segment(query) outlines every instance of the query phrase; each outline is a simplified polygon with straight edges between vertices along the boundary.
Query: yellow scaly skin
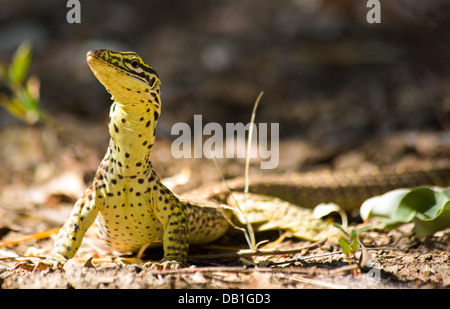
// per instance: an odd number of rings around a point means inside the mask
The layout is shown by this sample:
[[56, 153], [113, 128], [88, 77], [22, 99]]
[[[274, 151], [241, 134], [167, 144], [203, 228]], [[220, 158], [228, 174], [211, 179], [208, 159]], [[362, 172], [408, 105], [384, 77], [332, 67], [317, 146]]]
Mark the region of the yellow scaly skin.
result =
[[[144, 246], [163, 246], [164, 256], [160, 263], [150, 263], [151, 267], [160, 269], [175, 268], [185, 265], [189, 244], [202, 244], [211, 242], [223, 235], [229, 227], [228, 221], [213, 201], [226, 204], [227, 189], [222, 183], [205, 189], [199, 189], [183, 195], [186, 199], [199, 201], [202, 205], [181, 200], [161, 183], [149, 160], [149, 155], [155, 140], [155, 127], [161, 111], [160, 90], [160, 81], [156, 72], [144, 62], [140, 56], [133, 52], [114, 52], [106, 50], [93, 50], [87, 53], [87, 62], [97, 78], [111, 94], [114, 101], [110, 109], [109, 131], [111, 138], [107, 152], [96, 173], [95, 179], [75, 205], [69, 218], [60, 231], [54, 244], [50, 255], [45, 261], [33, 266], [35, 270], [60, 267], [75, 255], [87, 230], [96, 219], [99, 226], [100, 235], [112, 249], [119, 251], [137, 251]], [[251, 181], [250, 192], [274, 195], [303, 206], [335, 198], [351, 209], [366, 198], [400, 186], [424, 184], [449, 185], [450, 172], [447, 167], [439, 171], [425, 171], [368, 177], [329, 175], [323, 176], [293, 175]], [[256, 223], [268, 223], [271, 227], [289, 229], [302, 238], [306, 235], [315, 235], [320, 239], [326, 231], [323, 222], [313, 218], [310, 212], [279, 201], [262, 202], [257, 196], [257, 204], [249, 211], [254, 211]], [[243, 181], [238, 179], [229, 183], [232, 190], [241, 190]], [[15, 267], [31, 269], [28, 263], [20, 263]], [[229, 210], [226, 215], [231, 217]]]
[[35, 267], [40, 269], [60, 267], [73, 257], [79, 248], [86, 231], [96, 219], [99, 226], [100, 235], [112, 249], [123, 252], [137, 251], [144, 246], [163, 246], [164, 256], [160, 263], [151, 264], [152, 267], [165, 269], [185, 266], [189, 243], [198, 244], [211, 242], [224, 234], [229, 225], [222, 213], [214, 207], [196, 205], [181, 201], [161, 183], [149, 160], [149, 155], [155, 140], [155, 127], [161, 112], [160, 89], [160, 81], [156, 72], [144, 62], [140, 56], [133, 52], [114, 52], [107, 50], [92, 50], [87, 53], [87, 61], [94, 74], [112, 96], [114, 102], [110, 108], [109, 131], [111, 138], [107, 152], [96, 173], [95, 179], [75, 205], [68, 219], [60, 231], [54, 244], [50, 256]]

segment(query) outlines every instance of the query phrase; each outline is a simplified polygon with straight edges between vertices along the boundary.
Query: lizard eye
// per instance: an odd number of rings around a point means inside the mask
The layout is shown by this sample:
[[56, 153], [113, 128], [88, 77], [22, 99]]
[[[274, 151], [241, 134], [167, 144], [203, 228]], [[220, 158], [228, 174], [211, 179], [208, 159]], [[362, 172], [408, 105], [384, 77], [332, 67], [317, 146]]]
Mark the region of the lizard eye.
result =
[[136, 59], [133, 60], [132, 59], [130, 63], [132, 67], [136, 69], [139, 68], [140, 63], [138, 63], [140, 62]]

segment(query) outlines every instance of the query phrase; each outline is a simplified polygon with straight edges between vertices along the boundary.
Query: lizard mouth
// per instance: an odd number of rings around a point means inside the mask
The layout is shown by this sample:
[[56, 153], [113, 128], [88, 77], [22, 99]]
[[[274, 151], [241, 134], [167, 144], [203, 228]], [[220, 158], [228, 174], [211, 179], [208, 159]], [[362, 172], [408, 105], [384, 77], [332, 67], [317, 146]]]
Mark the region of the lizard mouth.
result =
[[113, 52], [105, 49], [93, 50], [88, 51], [86, 55], [87, 61], [91, 68], [95, 68], [96, 65], [95, 62], [98, 61], [105, 65], [130, 77], [136, 80], [142, 82], [149, 84], [151, 88], [154, 88], [157, 84], [155, 77], [150, 75], [155, 75], [157, 78], [158, 74], [151, 68], [141, 68], [140, 72], [133, 70], [124, 67], [124, 62], [123, 58], [115, 56], [116, 52]]
[[[137, 81], [146, 83], [148, 82], [144, 77], [138, 76], [135, 72], [131, 73], [125, 69], [111, 63], [110, 64], [110, 59], [114, 58], [116, 57], [111, 56], [108, 50], [94, 50], [87, 51], [86, 57], [88, 65], [90, 66], [96, 76], [97, 76], [97, 72], [96, 66], [97, 68], [99, 63], [112, 69]], [[118, 57], [115, 61], [121, 61]]]
[[86, 57], [89, 59], [91, 57], [103, 60], [103, 61], [107, 61], [111, 58], [110, 55], [109, 51], [105, 49], [92, 49], [87, 52]]
[[89, 64], [93, 63], [94, 59], [102, 61], [106, 63], [108, 63], [108, 59], [109, 59], [107, 50], [100, 50], [92, 49], [87, 52], [86, 57], [88, 64]]

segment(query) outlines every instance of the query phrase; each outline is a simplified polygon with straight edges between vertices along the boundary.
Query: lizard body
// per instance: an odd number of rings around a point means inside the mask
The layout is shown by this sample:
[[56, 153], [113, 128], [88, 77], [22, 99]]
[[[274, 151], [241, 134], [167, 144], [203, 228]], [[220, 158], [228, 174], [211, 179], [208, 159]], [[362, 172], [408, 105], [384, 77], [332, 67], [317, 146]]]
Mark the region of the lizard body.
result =
[[[229, 192], [222, 183], [207, 190], [199, 190], [183, 195], [187, 199], [183, 201], [162, 184], [150, 161], [149, 156], [155, 140], [155, 127], [161, 113], [160, 87], [161, 83], [156, 72], [144, 62], [140, 56], [133, 52], [122, 52], [118, 53], [107, 50], [92, 50], [87, 53], [87, 61], [94, 74], [112, 96], [114, 102], [111, 107], [108, 127], [111, 138], [109, 146], [92, 183], [76, 203], [69, 218], [61, 229], [53, 246], [50, 256], [41, 264], [41, 268], [61, 266], [74, 256], [81, 244], [85, 232], [96, 219], [99, 226], [100, 237], [112, 248], [118, 251], [137, 251], [144, 246], [163, 245], [164, 257], [159, 264], [152, 264], [164, 268], [175, 268], [185, 265], [189, 244], [201, 244], [211, 242], [223, 235], [228, 229], [231, 211], [218, 209], [211, 200], [216, 200], [220, 203], [227, 203], [220, 198]], [[341, 195], [342, 187], [355, 188], [346, 195], [355, 196], [358, 190], [369, 196], [391, 187], [401, 186], [415, 175], [395, 176], [383, 176], [373, 183], [370, 177], [358, 185], [358, 178], [353, 175], [340, 176], [331, 181], [332, 178], [317, 178], [297, 175], [283, 178], [269, 178], [252, 182], [249, 190], [259, 193], [272, 194], [283, 197], [283, 190], [288, 200], [304, 204], [309, 199], [297, 200], [288, 196], [314, 196], [320, 199], [326, 196]], [[413, 184], [435, 183], [449, 185], [450, 171], [445, 168], [443, 177], [432, 179], [420, 177]], [[239, 189], [243, 188], [242, 179], [230, 183], [231, 189]], [[388, 187], [381, 186], [384, 182]]]
[[[337, 203], [344, 211], [351, 211], [358, 208], [367, 199], [373, 196], [380, 195], [396, 188], [415, 187], [423, 185], [432, 185], [446, 187], [450, 185], [450, 168], [447, 163], [414, 170], [395, 169], [391, 168], [373, 170], [365, 174], [358, 174], [351, 170], [291, 173], [252, 178], [249, 182], [249, 192], [262, 195], [273, 196], [301, 207], [312, 208], [321, 203]], [[204, 203], [212, 199], [225, 204], [229, 191], [244, 192], [245, 182], [243, 176], [227, 181], [227, 184], [219, 183], [192, 190], [181, 195], [182, 198], [191, 199]]]
[[165, 258], [160, 262], [170, 265], [185, 265], [188, 248], [188, 243], [197, 244], [210, 242], [221, 236], [228, 229], [228, 223], [222, 213], [214, 207], [200, 206], [181, 201], [167, 188], [163, 185], [152, 167], [149, 157], [155, 138], [155, 127], [161, 111], [160, 96], [160, 81], [156, 72], [145, 63], [140, 56], [132, 52], [115, 53], [107, 50], [93, 50], [87, 53], [87, 62], [97, 78], [112, 95], [114, 102], [110, 108], [109, 124], [110, 144], [92, 183], [75, 205], [69, 218], [60, 231], [54, 244], [49, 260], [56, 261], [61, 265], [74, 256], [81, 244], [84, 234], [96, 218], [100, 235], [112, 249], [123, 252], [139, 250], [143, 246], [163, 245]]

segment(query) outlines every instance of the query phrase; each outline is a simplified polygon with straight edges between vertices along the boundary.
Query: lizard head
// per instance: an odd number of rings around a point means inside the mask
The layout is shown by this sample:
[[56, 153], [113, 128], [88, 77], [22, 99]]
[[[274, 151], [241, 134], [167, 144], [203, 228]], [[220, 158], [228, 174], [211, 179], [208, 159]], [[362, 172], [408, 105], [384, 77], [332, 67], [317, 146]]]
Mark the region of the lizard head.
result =
[[94, 74], [112, 96], [115, 101], [122, 104], [133, 104], [138, 105], [139, 102], [146, 103], [153, 103], [158, 110], [160, 107], [160, 87], [161, 83], [157, 73], [143, 61], [142, 57], [136, 53], [132, 52], [115, 52], [104, 49], [98, 50], [91, 50], [86, 54], [87, 62]]

